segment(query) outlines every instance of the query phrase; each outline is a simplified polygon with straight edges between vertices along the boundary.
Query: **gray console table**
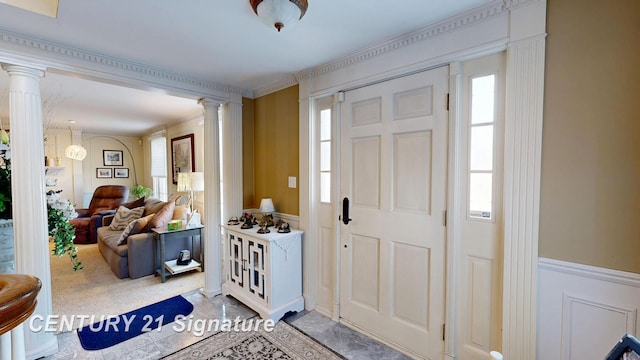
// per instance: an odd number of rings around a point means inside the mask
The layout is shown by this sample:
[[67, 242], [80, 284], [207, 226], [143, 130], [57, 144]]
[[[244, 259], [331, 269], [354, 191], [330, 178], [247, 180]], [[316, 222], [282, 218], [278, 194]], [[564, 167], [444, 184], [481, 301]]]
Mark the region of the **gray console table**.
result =
[[[154, 235], [154, 259], [153, 257], [154, 268], [161, 277], [163, 283], [166, 281], [167, 271], [173, 274], [180, 273], [200, 268], [200, 271], [204, 271], [204, 262], [202, 258], [203, 248], [204, 244], [203, 239], [203, 225], [192, 226], [175, 230], [169, 230], [165, 227], [161, 228], [155, 228], [151, 229]], [[176, 265], [176, 259], [165, 261], [165, 242], [174, 239], [183, 239], [187, 237], [191, 237], [191, 255], [192, 259], [191, 264], [182, 266]], [[193, 240], [195, 236], [200, 236], [200, 244], [198, 261], [195, 260], [194, 251]], [[161, 264], [157, 264], [159, 257]]]

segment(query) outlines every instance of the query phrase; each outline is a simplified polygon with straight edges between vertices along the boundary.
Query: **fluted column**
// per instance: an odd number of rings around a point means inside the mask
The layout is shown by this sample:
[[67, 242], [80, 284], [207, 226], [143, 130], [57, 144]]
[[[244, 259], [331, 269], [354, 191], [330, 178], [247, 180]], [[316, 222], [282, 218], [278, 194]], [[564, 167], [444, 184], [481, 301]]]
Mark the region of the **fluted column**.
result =
[[503, 337], [502, 352], [505, 359], [536, 360], [537, 274], [540, 185], [545, 51], [545, 21], [546, 1], [529, 2], [511, 1], [511, 40], [507, 48], [507, 70], [505, 118], [504, 175], [504, 263], [503, 286]]
[[231, 100], [223, 105], [222, 135], [222, 154], [223, 182], [222, 203], [223, 205], [221, 218], [223, 222], [228, 220], [232, 216], [240, 217], [243, 207], [243, 177], [242, 166], [243, 162], [242, 153], [242, 97], [239, 95], [234, 95]]
[[[14, 237], [15, 247], [15, 265], [16, 273], [29, 274], [38, 277], [43, 284], [37, 299], [37, 306], [34, 314], [45, 317], [52, 314], [50, 267], [45, 190], [45, 170], [41, 100], [39, 84], [40, 79], [44, 74], [43, 70], [7, 64], [1, 66], [8, 72], [10, 80], [9, 91], [9, 107], [12, 155], [12, 185]], [[50, 332], [32, 332], [25, 326], [24, 335], [26, 354], [27, 358], [36, 358], [57, 352], [57, 338]]]
[[204, 178], [205, 182], [204, 199], [204, 207], [205, 243], [204, 247], [205, 265], [205, 287], [201, 290], [203, 295], [210, 297], [221, 293], [221, 254], [220, 250], [221, 244], [220, 236], [221, 232], [220, 224], [221, 212], [220, 193], [219, 128], [218, 109], [221, 102], [205, 98], [198, 101], [204, 107]]

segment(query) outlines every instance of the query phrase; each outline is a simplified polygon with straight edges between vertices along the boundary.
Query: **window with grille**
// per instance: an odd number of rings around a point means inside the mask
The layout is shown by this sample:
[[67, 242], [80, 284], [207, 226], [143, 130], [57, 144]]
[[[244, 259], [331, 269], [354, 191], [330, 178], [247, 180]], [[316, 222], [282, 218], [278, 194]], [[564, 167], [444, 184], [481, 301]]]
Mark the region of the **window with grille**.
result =
[[472, 218], [493, 219], [493, 184], [495, 175], [494, 156], [494, 136], [496, 116], [496, 103], [495, 99], [496, 81], [495, 74], [471, 78], [471, 106], [469, 126], [469, 216]]

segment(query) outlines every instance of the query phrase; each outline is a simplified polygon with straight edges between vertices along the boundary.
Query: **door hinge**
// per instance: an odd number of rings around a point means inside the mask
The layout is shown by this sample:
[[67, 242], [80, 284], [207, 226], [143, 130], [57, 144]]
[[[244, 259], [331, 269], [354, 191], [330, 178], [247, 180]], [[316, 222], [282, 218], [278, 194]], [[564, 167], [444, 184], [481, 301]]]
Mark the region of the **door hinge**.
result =
[[450, 103], [450, 95], [451, 94], [447, 93], [446, 98], [446, 110], [448, 111], [450, 107], [449, 105]]
[[446, 335], [445, 337], [446, 333], [446, 324], [443, 323], [442, 326], [442, 341], [445, 341]]
[[445, 210], [444, 213], [444, 225], [446, 228], [448, 221], [448, 210]]

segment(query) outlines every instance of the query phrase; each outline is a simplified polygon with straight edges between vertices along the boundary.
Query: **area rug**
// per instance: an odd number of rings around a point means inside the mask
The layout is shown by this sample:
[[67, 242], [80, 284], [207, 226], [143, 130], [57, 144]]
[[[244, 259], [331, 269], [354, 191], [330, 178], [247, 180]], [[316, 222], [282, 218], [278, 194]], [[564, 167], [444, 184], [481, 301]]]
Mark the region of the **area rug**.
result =
[[164, 358], [168, 360], [225, 359], [259, 360], [266, 359], [289, 360], [307, 359], [322, 360], [346, 359], [317, 342], [283, 321], [279, 321], [271, 332], [265, 331], [262, 327], [257, 331], [240, 332], [232, 331], [224, 331], [207, 338]]
[[[181, 274], [167, 279], [166, 283], [161, 283], [160, 278], [152, 275], [136, 279], [120, 279], [115, 276], [101, 255], [96, 243], [90, 245], [78, 245], [79, 252], [78, 257], [84, 266], [84, 270], [76, 272], [72, 271], [72, 264], [67, 256], [58, 257], [51, 255], [50, 260], [53, 310], [53, 314], [75, 319], [73, 315], [102, 316], [113, 316], [125, 313], [174, 296], [184, 294], [204, 286], [204, 273], [198, 271]], [[77, 329], [80, 325], [80, 321], [74, 321], [72, 329]]]
[[143, 333], [148, 332], [175, 321], [176, 317], [180, 315], [185, 316], [189, 315], [193, 311], [194, 305], [179, 295], [169, 299], [149, 305], [127, 313], [90, 324], [78, 329], [77, 333], [82, 347], [86, 350], [99, 350], [104, 349], [130, 339]]

